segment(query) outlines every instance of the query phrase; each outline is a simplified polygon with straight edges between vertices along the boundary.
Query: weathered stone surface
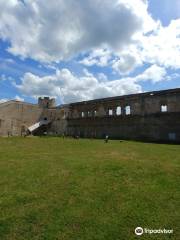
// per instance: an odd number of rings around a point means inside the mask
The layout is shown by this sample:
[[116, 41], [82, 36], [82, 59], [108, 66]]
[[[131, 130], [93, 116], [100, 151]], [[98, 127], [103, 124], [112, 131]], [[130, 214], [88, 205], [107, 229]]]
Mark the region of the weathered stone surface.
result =
[[0, 136], [5, 136], [9, 135], [18, 136], [24, 134], [28, 127], [39, 120], [41, 116], [42, 112], [42, 110], [36, 105], [31, 104], [17, 101], [11, 101], [4, 103], [0, 104]]
[[180, 141], [180, 89], [171, 89], [173, 90], [168, 90], [144, 93], [142, 94], [135, 94], [124, 96], [102, 99], [70, 104], [69, 106], [71, 115], [68, 119], [67, 130], [67, 135], [76, 135], [78, 134], [83, 137], [96, 137], [101, 138], [108, 134], [110, 138], [125, 139], [133, 139], [153, 141], [167, 141], [171, 140], [176, 141]]
[[102, 99], [74, 103], [55, 107], [55, 99], [46, 98], [39, 98], [38, 104], [36, 105], [15, 101], [10, 101], [6, 103], [0, 104], [0, 135], [4, 136], [11, 135], [22, 135], [25, 130], [30, 126], [39, 121], [44, 120], [50, 121], [49, 125], [40, 129], [33, 134], [41, 134], [45, 131], [49, 134], [56, 135], [60, 135], [64, 134], [72, 136], [79, 135], [82, 137], [94, 137], [101, 138], [108, 134], [110, 138], [123, 139], [129, 139], [155, 141], [180, 141], [180, 89], [171, 89], [173, 90], [168, 90], [129, 95]]

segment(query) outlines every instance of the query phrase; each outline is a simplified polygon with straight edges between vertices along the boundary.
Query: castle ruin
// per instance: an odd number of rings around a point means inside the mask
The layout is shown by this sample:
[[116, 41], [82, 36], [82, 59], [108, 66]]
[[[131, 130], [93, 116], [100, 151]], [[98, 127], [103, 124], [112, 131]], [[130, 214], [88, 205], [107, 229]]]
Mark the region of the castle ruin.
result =
[[78, 136], [86, 138], [102, 138], [106, 135], [113, 139], [126, 139], [148, 141], [167, 141], [180, 142], [180, 88], [176, 89], [158, 91], [114, 97], [100, 99], [73, 103], [65, 105], [55, 106], [55, 100], [47, 97], [38, 99], [38, 104], [32, 104], [13, 100], [0, 104], [0, 136], [22, 136], [26, 134], [41, 135], [45, 133], [49, 135], [60, 135], [64, 134], [68, 136]]

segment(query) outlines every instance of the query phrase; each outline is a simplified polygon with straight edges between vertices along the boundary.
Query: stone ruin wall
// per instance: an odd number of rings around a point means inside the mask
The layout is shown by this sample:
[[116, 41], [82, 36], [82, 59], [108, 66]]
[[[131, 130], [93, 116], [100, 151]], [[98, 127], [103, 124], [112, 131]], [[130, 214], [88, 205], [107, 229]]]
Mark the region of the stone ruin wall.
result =
[[0, 136], [6, 136], [10, 135], [15, 136], [21, 136], [27, 129], [30, 126], [36, 122], [41, 118], [42, 113], [42, 109], [39, 108], [38, 105], [35, 105], [17, 101], [11, 101], [4, 103], [0, 104]]
[[69, 105], [71, 114], [69, 117], [74, 119], [83, 117], [81, 116], [84, 111], [84, 117], [91, 117], [95, 116], [100, 117], [109, 116], [109, 110], [112, 110], [112, 117], [117, 115], [117, 108], [121, 106], [121, 116], [127, 116], [126, 107], [130, 107], [130, 115], [134, 116], [135, 115], [140, 115], [142, 116], [161, 112], [161, 107], [167, 106], [167, 112], [180, 112], [180, 90], [165, 90], [167, 91], [162, 91], [149, 93], [129, 95], [125, 96], [95, 100], [71, 104]]
[[83, 137], [96, 137], [101, 138], [106, 134], [113, 138], [152, 140], [152, 141], [171, 140], [180, 141], [180, 89], [160, 91], [148, 93], [128, 95], [126, 96], [102, 99], [77, 103], [71, 104], [69, 105], [69, 109], [67, 133], [69, 135], [79, 135]]
[[[109, 98], [95, 100], [69, 104], [56, 107], [54, 99], [47, 98], [39, 98], [38, 105], [15, 101], [11, 101], [1, 104], [0, 105], [0, 136], [6, 136], [10, 133], [14, 136], [23, 134], [21, 133], [36, 122], [47, 119], [50, 123], [46, 129], [49, 135], [61, 135], [64, 133], [70, 136], [80, 135], [82, 137], [92, 137], [101, 138], [108, 134], [110, 138], [125, 139], [133, 139], [158, 141], [161, 140], [169, 140], [180, 141], [180, 89], [172, 89], [174, 90], [169, 90], [138, 94]], [[36, 134], [42, 134], [42, 131], [38, 133]]]
[[[0, 104], [0, 136], [19, 136], [24, 135], [28, 128], [29, 127], [38, 122], [44, 120], [48, 120], [50, 123], [47, 128], [44, 128], [44, 131], [46, 131], [50, 134], [54, 135], [55, 134], [61, 134], [65, 132], [67, 126], [66, 113], [69, 110], [65, 108], [55, 108], [55, 100], [46, 97], [38, 99], [38, 104], [31, 104], [14, 100], [10, 101]], [[42, 134], [43, 129], [41, 129], [34, 134]]]
[[61, 135], [67, 132], [67, 127], [68, 123], [67, 118], [69, 114], [69, 107], [67, 106], [61, 106], [61, 107], [46, 109], [43, 110], [42, 119], [46, 119], [51, 122], [51, 123], [47, 131], [49, 135]]

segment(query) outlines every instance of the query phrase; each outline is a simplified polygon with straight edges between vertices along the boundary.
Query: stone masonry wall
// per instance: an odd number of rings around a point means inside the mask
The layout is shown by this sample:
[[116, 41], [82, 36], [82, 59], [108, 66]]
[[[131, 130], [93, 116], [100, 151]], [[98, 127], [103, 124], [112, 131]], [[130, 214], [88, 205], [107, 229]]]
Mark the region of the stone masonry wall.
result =
[[41, 109], [36, 105], [26, 103], [15, 101], [9, 101], [0, 105], [0, 136], [5, 136], [9, 135], [18, 136], [22, 135], [27, 129], [28, 127], [37, 122], [38, 122], [42, 114], [42, 109]]
[[[46, 128], [47, 134], [58, 135], [65, 134], [70, 136], [79, 135], [83, 137], [94, 137], [101, 138], [108, 134], [110, 138], [121, 139], [133, 139], [153, 141], [175, 141], [180, 142], [180, 89], [171, 89], [173, 90], [168, 90], [129, 95], [81, 102], [74, 103], [67, 105], [62, 105], [55, 108], [55, 101], [47, 97], [43, 98], [39, 98], [38, 105], [15, 101], [11, 101], [1, 104], [0, 105], [0, 136], [15, 135], [21, 135], [28, 127], [41, 120], [48, 120], [49, 124]], [[43, 133], [43, 131], [39, 131], [39, 135]]]
[[108, 134], [110, 138], [129, 139], [135, 139], [153, 141], [166, 141], [170, 140], [175, 141], [180, 141], [180, 89], [174, 89], [172, 90], [168, 90], [123, 96], [89, 101], [71, 104], [69, 105], [70, 111], [68, 118], [68, 124], [67, 131], [69, 135], [80, 135], [83, 137], [97, 137], [101, 138]]

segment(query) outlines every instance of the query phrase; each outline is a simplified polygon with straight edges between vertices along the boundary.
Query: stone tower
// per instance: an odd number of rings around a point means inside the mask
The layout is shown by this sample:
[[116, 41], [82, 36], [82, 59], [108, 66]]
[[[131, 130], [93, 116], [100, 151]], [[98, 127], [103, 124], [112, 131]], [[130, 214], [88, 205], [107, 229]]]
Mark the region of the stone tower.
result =
[[43, 98], [39, 97], [38, 100], [38, 104], [40, 108], [54, 108], [56, 104], [55, 103], [55, 99], [53, 98], [45, 97]]

